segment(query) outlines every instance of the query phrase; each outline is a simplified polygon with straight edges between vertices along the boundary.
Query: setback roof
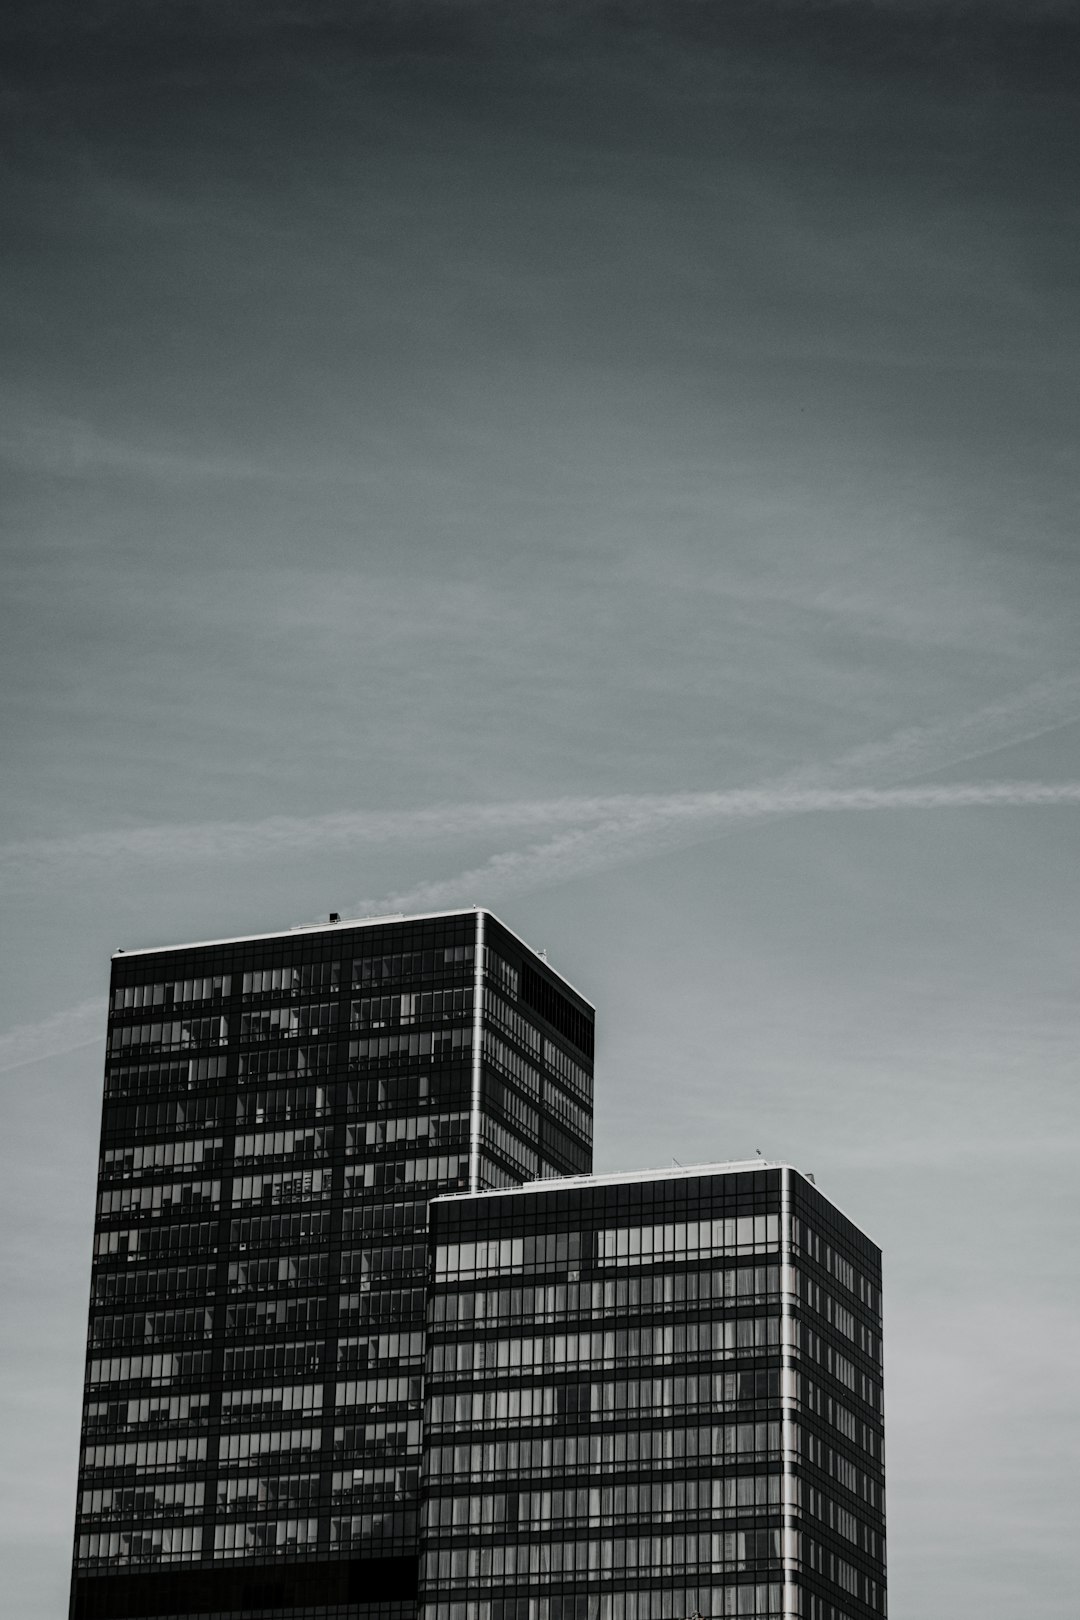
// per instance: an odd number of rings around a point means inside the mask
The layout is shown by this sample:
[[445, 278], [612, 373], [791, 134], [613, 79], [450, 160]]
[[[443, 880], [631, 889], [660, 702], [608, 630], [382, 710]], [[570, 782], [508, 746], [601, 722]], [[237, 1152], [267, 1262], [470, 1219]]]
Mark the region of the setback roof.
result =
[[564, 1190], [672, 1180], [684, 1180], [726, 1174], [744, 1174], [763, 1170], [788, 1169], [806, 1181], [861, 1234], [873, 1243], [862, 1227], [818, 1187], [812, 1174], [788, 1162], [755, 1157], [746, 1160], [673, 1166], [666, 1168], [574, 1176], [557, 1176], [525, 1183], [515, 1187], [441, 1194], [432, 1199], [432, 1203], [493, 1199]]
[[756, 1157], [749, 1160], [674, 1166], [660, 1169], [648, 1168], [636, 1171], [568, 1176], [547, 1177], [507, 1188], [488, 1189], [477, 1192], [460, 1192], [440, 1194], [431, 1202], [440, 1202], [470, 1198], [485, 1199], [567, 1189], [668, 1180], [690, 1179], [701, 1176], [787, 1168], [809, 1180], [803, 1171], [785, 1161], [774, 1161]]

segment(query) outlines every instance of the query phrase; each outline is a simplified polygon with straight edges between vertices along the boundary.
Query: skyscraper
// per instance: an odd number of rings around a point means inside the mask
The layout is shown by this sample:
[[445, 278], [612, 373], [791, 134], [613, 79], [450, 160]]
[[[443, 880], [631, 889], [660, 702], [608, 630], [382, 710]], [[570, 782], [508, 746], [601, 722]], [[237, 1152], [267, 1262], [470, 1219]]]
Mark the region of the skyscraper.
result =
[[411, 1620], [415, 1610], [428, 1198], [440, 1191], [499, 1187], [591, 1168], [593, 1010], [548, 964], [487, 913], [475, 911], [341, 923], [151, 951], [118, 952], [113, 961], [71, 1610], [72, 1620], [201, 1615], [342, 1620]]
[[437, 1197], [431, 1207], [432, 1280], [429, 1307], [420, 1620], [669, 1620], [682, 1616], [751, 1615], [776, 1620], [878, 1620], [886, 1612], [879, 1251], [800, 1172], [758, 1160], [742, 1164], [554, 1181], [509, 1191]]

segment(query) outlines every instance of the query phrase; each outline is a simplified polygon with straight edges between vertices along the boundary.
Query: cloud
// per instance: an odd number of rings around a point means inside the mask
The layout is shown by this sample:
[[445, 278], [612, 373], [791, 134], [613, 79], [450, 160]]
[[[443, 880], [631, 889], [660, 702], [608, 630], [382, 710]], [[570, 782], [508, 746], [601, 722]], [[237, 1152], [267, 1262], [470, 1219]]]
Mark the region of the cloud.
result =
[[[452, 804], [402, 811], [347, 811], [309, 817], [276, 816], [259, 820], [156, 825], [87, 833], [64, 839], [13, 841], [0, 846], [0, 886], [11, 887], [86, 868], [270, 859], [276, 855], [344, 851], [395, 844], [440, 847], [463, 839], [560, 828], [560, 837], [533, 850], [498, 856], [475, 871], [508, 874], [511, 866], [548, 849], [550, 866], [617, 841], [648, 839], [657, 852], [666, 833], [677, 834], [703, 825], [828, 809], [900, 808], [901, 804], [867, 799], [884, 787], [931, 774], [1046, 733], [1080, 717], [1080, 675], [1040, 682], [964, 717], [900, 731], [824, 763], [801, 767], [750, 789], [643, 795], [584, 795], [501, 802]], [[966, 805], [1070, 803], [1071, 784], [1006, 783], [948, 789], [960, 799], [911, 802], [909, 808], [945, 808]], [[855, 790], [855, 797], [845, 802], [811, 797], [815, 790]], [[448, 882], [467, 885], [476, 875], [467, 873]]]
[[130, 477], [142, 477], [174, 483], [225, 479], [282, 478], [282, 474], [254, 463], [187, 455], [179, 451], [149, 448], [104, 435], [82, 421], [58, 419], [50, 424], [25, 424], [0, 431], [0, 455], [12, 464], [64, 477], [80, 478], [93, 473], [119, 474]]
[[253, 822], [217, 822], [161, 825], [83, 834], [66, 839], [13, 842], [0, 847], [0, 882], [47, 874], [53, 869], [67, 866], [258, 860], [286, 852], [336, 851], [390, 843], [441, 843], [486, 833], [595, 820], [611, 814], [634, 798], [567, 797], [545, 800], [449, 805], [399, 812], [343, 812], [311, 817], [276, 816]]
[[104, 432], [85, 419], [65, 413], [50, 413], [9, 391], [0, 400], [0, 456], [13, 466], [63, 478], [83, 478], [98, 474], [148, 480], [182, 487], [192, 483], [241, 482], [268, 482], [276, 485], [299, 481], [356, 483], [361, 480], [346, 467], [326, 464], [304, 466], [238, 456], [211, 456], [192, 452], [178, 442], [165, 447], [143, 443]]
[[832, 764], [799, 770], [785, 779], [789, 785], [841, 785], [839, 777], [849, 785], [870, 777], [878, 786], [926, 776], [1036, 738], [1080, 719], [1080, 674], [1034, 683], [1009, 697], [990, 704], [965, 716], [930, 725], [902, 728], [885, 739], [850, 751]]
[[1080, 805], [1080, 783], [1007, 782], [903, 788], [753, 790], [665, 796], [628, 802], [624, 812], [587, 828], [575, 828], [546, 842], [499, 855], [452, 878], [428, 883], [378, 902], [360, 901], [360, 910], [424, 908], [516, 895], [710, 838], [741, 824], [797, 814], [881, 810]]
[[[1080, 710], [1080, 676], [1038, 683], [965, 717], [930, 726], [904, 728], [883, 741], [856, 749], [828, 764], [800, 768], [758, 789], [638, 797], [615, 802], [590, 826], [578, 825], [541, 844], [498, 854], [482, 865], [375, 903], [361, 902], [359, 909], [395, 909], [476, 901], [518, 894], [699, 841], [745, 823], [777, 816], [839, 810], [1017, 807], [1077, 803], [1077, 784], [1026, 783], [960, 784], [889, 790], [885, 786], [941, 770], [1025, 741], [1073, 721]], [[860, 777], [875, 779], [876, 786], [854, 785]]]
[[[596, 799], [567, 799], [507, 806], [464, 806], [446, 811], [414, 812], [411, 818], [385, 816], [324, 818], [307, 822], [278, 818], [260, 825], [265, 849], [274, 849], [291, 827], [326, 849], [328, 836], [346, 841], [404, 836], [402, 824], [445, 837], [449, 817], [458, 830], [476, 831], [493, 825], [597, 817], [589, 826], [573, 825], [552, 839], [498, 855], [451, 878], [429, 882], [381, 900], [356, 902], [357, 915], [473, 903], [487, 903], [648, 857], [682, 845], [717, 837], [740, 826], [782, 816], [843, 812], [1080, 806], [1080, 783], [1000, 782], [885, 788], [781, 788]], [[39, 1023], [16, 1026], [0, 1038], [0, 1073], [96, 1043], [102, 1037], [102, 1004], [96, 996]], [[243, 831], [242, 852], [251, 856], [250, 828], [226, 828], [222, 845]], [[199, 843], [203, 859], [208, 845]]]
[[[585, 800], [565, 799], [530, 805], [458, 807], [459, 824], [474, 833], [481, 822], [490, 825], [497, 816], [518, 815], [523, 822], [538, 818], [600, 816], [592, 825], [571, 827], [550, 840], [498, 855], [451, 878], [429, 882], [388, 898], [356, 902], [357, 915], [475, 903], [516, 895], [654, 855], [690, 842], [703, 841], [743, 825], [781, 816], [841, 812], [1080, 806], [1080, 783], [999, 782], [916, 787], [828, 789], [765, 789]], [[0, 1038], [0, 1073], [92, 1044], [101, 1037], [101, 1002], [95, 997], [39, 1023], [17, 1026]], [[400, 834], [402, 818], [342, 818], [341, 836]], [[439, 811], [414, 813], [418, 825], [446, 830]], [[310, 834], [326, 836], [321, 823], [299, 823]], [[269, 839], [276, 839], [283, 829], [267, 822]]]
[[93, 997], [40, 1022], [16, 1026], [0, 1037], [0, 1073], [64, 1054], [96, 1043], [104, 1038], [104, 1017], [101, 997]]
[[[856, 749], [827, 764], [804, 767], [756, 788], [643, 795], [574, 796], [500, 803], [447, 805], [403, 812], [345, 812], [318, 817], [272, 817], [256, 822], [223, 822], [124, 829], [0, 846], [0, 883], [53, 876], [58, 871], [98, 866], [249, 860], [401, 843], [439, 847], [458, 839], [557, 829], [556, 835], [498, 854], [451, 877], [429, 881], [398, 895], [356, 902], [357, 915], [493, 901], [649, 857], [776, 817], [833, 812], [1080, 806], [1080, 782], [1007, 781], [904, 786], [902, 781], [999, 750], [1070, 722], [1080, 710], [1080, 676], [1039, 683], [961, 719], [898, 731], [884, 741]], [[101, 1034], [101, 1004], [95, 997], [37, 1024], [18, 1025], [0, 1038], [0, 1072], [92, 1044]]]

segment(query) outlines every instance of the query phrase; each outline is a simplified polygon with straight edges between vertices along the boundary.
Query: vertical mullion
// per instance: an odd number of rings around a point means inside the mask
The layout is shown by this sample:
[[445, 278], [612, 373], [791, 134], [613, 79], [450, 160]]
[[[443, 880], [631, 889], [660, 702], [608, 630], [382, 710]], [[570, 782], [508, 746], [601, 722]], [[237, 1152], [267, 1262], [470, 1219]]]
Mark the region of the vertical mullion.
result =
[[482, 1079], [482, 1048], [484, 911], [477, 907], [476, 920], [473, 990], [474, 996], [472, 1028], [472, 1055], [469, 1160], [469, 1192], [479, 1192]]

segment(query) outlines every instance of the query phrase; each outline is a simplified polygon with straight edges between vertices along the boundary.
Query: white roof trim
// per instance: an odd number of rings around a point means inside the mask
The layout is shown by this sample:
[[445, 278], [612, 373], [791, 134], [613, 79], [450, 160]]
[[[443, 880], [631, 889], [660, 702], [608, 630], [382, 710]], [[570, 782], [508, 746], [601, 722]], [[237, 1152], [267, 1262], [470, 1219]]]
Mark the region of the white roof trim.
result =
[[410, 914], [396, 913], [356, 918], [343, 918], [336, 922], [302, 924], [271, 932], [187, 942], [165, 946], [115, 950], [112, 954], [112, 960], [167, 954], [179, 951], [270, 940], [294, 938], [304, 933], [320, 933], [380, 926], [398, 922], [415, 922], [473, 915], [480, 910], [493, 920], [532, 956], [537, 958], [594, 1013], [596, 1008], [570, 981], [487, 907], [471, 906], [444, 911]]
[[437, 1195], [431, 1202], [447, 1202], [471, 1199], [479, 1200], [519, 1196], [533, 1193], [672, 1180], [683, 1180], [706, 1176], [745, 1174], [763, 1170], [787, 1169], [813, 1186], [826, 1202], [847, 1220], [870, 1242], [875, 1242], [836, 1202], [819, 1188], [812, 1175], [789, 1162], [755, 1157], [747, 1160], [676, 1166], [666, 1168], [576, 1176], [551, 1177], [508, 1188], [491, 1189], [476, 1193], [464, 1192]]
[[751, 1160], [676, 1166], [670, 1168], [571, 1176], [553, 1176], [506, 1188], [488, 1189], [476, 1193], [462, 1192], [437, 1195], [431, 1202], [438, 1202], [474, 1198], [494, 1198], [557, 1190], [669, 1180], [687, 1179], [709, 1175], [741, 1173], [765, 1169], [788, 1168], [803, 1176], [802, 1171], [784, 1161], [774, 1161], [756, 1157]]

